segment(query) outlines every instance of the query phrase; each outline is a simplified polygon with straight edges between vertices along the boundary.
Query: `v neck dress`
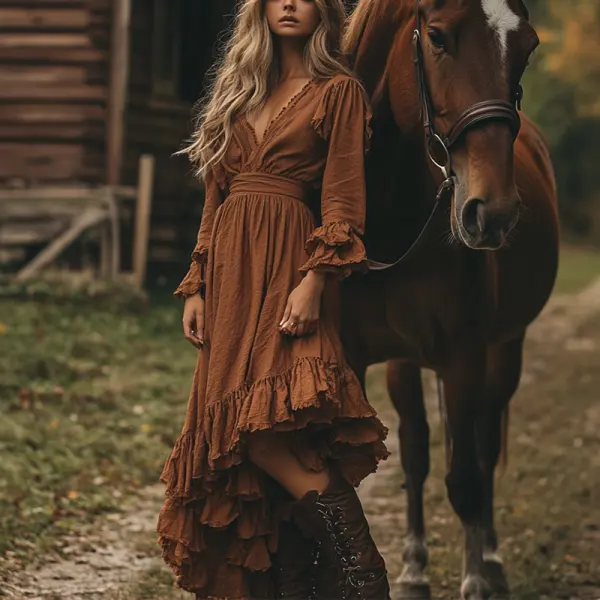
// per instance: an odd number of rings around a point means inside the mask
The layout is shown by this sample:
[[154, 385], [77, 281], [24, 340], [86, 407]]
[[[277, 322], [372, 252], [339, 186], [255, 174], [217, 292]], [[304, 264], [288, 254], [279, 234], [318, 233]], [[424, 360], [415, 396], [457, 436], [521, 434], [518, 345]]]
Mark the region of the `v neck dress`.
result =
[[[388, 456], [384, 441], [387, 432], [365, 397], [360, 383], [345, 359], [339, 332], [339, 283], [352, 272], [366, 270], [366, 254], [360, 237], [364, 230], [365, 206], [364, 158], [370, 139], [370, 107], [364, 89], [356, 79], [341, 73], [327, 80], [310, 80], [269, 124], [260, 144], [249, 122], [241, 115], [234, 120], [232, 138], [226, 155], [207, 177], [204, 208], [190, 270], [174, 294], [184, 297], [200, 292], [205, 298], [205, 344], [199, 351], [183, 429], [160, 477], [166, 485], [166, 499], [159, 516], [157, 528], [164, 558], [176, 573], [179, 586], [196, 594], [198, 598], [247, 600], [272, 597], [271, 556], [277, 552], [278, 528], [292, 499], [248, 459], [244, 442], [255, 432], [268, 429], [288, 434], [293, 451], [306, 468], [317, 471], [333, 460], [344, 477], [354, 485], [376, 469], [378, 461]], [[278, 329], [289, 295], [310, 269], [328, 270], [317, 330], [303, 337], [289, 337]]]

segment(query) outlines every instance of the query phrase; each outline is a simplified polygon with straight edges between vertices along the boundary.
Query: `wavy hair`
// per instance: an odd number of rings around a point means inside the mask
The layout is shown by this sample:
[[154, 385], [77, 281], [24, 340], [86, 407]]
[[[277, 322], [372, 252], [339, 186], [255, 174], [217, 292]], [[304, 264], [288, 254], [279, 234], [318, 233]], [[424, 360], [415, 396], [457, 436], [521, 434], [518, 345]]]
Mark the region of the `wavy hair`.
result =
[[[246, 112], [251, 118], [259, 113], [278, 77], [278, 62], [274, 50], [272, 35], [265, 14], [265, 0], [241, 0], [239, 6], [230, 38], [222, 50], [221, 57], [210, 72], [206, 96], [197, 103], [193, 135], [188, 144], [179, 153], [187, 154], [196, 168], [197, 175], [203, 178], [212, 166], [224, 156], [231, 139], [233, 118], [241, 111]], [[326, 79], [340, 73], [352, 74], [341, 51], [341, 41], [345, 18], [342, 0], [315, 0], [321, 18], [319, 24], [305, 46], [304, 59], [309, 76], [314, 79]]]

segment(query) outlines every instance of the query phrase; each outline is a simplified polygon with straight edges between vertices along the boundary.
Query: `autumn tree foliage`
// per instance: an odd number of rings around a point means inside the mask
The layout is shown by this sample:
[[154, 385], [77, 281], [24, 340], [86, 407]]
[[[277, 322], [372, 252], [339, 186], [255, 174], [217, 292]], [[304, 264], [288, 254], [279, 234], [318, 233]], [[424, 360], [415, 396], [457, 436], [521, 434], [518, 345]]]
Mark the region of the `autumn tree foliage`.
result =
[[600, 243], [600, 37], [598, 33], [600, 26], [600, 0], [525, 0], [541, 42], [524, 77], [526, 93], [524, 108], [544, 130], [552, 150], [559, 184], [561, 210], [565, 227], [575, 233]]

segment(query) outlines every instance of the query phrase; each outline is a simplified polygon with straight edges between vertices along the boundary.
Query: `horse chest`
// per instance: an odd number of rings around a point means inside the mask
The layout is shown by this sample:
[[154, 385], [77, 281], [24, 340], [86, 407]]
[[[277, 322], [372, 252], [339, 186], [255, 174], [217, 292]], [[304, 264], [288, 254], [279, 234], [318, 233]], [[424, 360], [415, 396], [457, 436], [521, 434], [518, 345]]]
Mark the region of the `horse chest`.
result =
[[425, 366], [433, 366], [442, 362], [464, 335], [469, 326], [471, 318], [470, 311], [461, 291], [453, 280], [442, 272], [431, 278], [422, 277], [415, 280], [412, 285], [408, 285], [402, 290], [394, 286], [387, 294], [385, 317], [387, 325], [397, 340], [394, 350], [402, 358], [414, 360]]
[[427, 367], [440, 364], [473, 325], [472, 303], [466, 299], [464, 277], [457, 276], [456, 266], [443, 260], [437, 264], [432, 260], [429, 268], [417, 271], [397, 273], [392, 272], [370, 275], [364, 285], [357, 281], [353, 293], [346, 296], [348, 300], [344, 318], [347, 343], [358, 349], [365, 363], [370, 364], [394, 358], [403, 358]]

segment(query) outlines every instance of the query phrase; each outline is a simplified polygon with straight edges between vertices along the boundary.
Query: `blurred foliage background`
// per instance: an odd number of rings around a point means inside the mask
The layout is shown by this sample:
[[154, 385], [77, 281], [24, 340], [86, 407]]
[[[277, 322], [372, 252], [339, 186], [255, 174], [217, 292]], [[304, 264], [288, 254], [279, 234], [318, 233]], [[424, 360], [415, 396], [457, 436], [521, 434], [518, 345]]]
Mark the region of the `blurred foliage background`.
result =
[[526, 0], [532, 22], [540, 38], [540, 45], [532, 57], [524, 78], [525, 96], [523, 108], [542, 128], [550, 145], [558, 180], [560, 205], [564, 230], [568, 237], [577, 237], [600, 247], [600, 34], [600, 0]]

